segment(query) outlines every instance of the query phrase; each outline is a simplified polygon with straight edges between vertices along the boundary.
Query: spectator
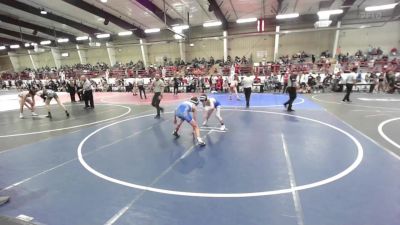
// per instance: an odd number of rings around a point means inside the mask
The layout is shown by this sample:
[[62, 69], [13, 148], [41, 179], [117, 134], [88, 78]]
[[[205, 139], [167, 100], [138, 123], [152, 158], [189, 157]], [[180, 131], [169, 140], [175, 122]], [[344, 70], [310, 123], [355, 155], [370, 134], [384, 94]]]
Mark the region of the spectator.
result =
[[75, 80], [76, 86], [76, 92], [78, 93], [78, 97], [80, 102], [83, 100], [82, 89], [82, 82], [78, 81], [80, 80]]
[[144, 86], [144, 80], [140, 75], [137, 80], [137, 85], [139, 90], [140, 98], [143, 99], [142, 92], [143, 94], [145, 99], [147, 99], [147, 98]]
[[380, 92], [381, 91], [385, 92], [385, 75], [384, 77], [383, 73], [381, 73], [378, 78], [378, 86], [377, 90], [379, 94]]
[[67, 92], [69, 92], [70, 96], [71, 102], [76, 102], [75, 98], [76, 90], [76, 84], [75, 80], [71, 77], [67, 83]]
[[370, 77], [369, 75], [369, 80], [368, 82], [370, 85], [369, 93], [373, 93], [374, 90], [377, 83], [377, 77], [375, 73], [371, 73]]
[[[94, 108], [94, 104], [93, 95], [92, 85], [89, 79], [85, 78], [87, 77], [83, 75], [81, 76], [82, 86], [82, 91], [83, 97], [85, 104], [85, 109], [89, 108]], [[89, 106], [89, 101], [90, 103], [90, 107]]]

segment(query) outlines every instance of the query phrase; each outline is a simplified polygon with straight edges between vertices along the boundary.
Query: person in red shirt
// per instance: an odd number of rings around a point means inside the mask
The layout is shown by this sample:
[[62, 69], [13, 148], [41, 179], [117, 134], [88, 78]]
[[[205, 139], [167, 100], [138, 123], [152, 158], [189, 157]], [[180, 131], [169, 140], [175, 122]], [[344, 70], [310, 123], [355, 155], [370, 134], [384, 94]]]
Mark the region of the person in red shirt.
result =
[[223, 81], [222, 76], [219, 76], [217, 80], [217, 89], [218, 91], [222, 91], [223, 83]]

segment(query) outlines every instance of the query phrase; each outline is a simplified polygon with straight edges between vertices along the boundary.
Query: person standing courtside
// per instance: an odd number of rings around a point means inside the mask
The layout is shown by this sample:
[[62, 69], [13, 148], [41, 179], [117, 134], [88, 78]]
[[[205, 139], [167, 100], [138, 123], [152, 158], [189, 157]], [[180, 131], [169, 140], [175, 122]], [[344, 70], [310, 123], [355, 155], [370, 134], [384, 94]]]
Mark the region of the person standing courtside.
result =
[[246, 77], [243, 78], [242, 83], [245, 96], [246, 102], [246, 108], [249, 108], [250, 102], [251, 93], [252, 91], [253, 80], [249, 75], [251, 74], [247, 74]]
[[297, 97], [297, 75], [295, 74], [291, 74], [288, 80], [288, 84], [287, 91], [289, 95], [289, 100], [283, 104], [286, 109], [287, 106], [287, 111], [289, 112], [293, 112], [292, 105], [295, 100]]
[[345, 80], [346, 86], [346, 94], [343, 99], [342, 101], [345, 102], [351, 102], [350, 99], [350, 94], [351, 92], [356, 79], [356, 75], [357, 69], [358, 68], [354, 67], [351, 73], [349, 73]]
[[[81, 75], [82, 87], [82, 91], [83, 97], [85, 104], [85, 109], [90, 108], [95, 108], [94, 107], [93, 92], [91, 82], [83, 75], [82, 77]], [[89, 101], [90, 103], [90, 107], [89, 106]]]
[[156, 108], [157, 110], [157, 114], [155, 117], [155, 119], [159, 119], [160, 117], [160, 113], [161, 111], [163, 112], [164, 110], [161, 106], [160, 108], [160, 103], [163, 96], [164, 89], [165, 85], [163, 80], [161, 79], [159, 74], [156, 74], [155, 76], [155, 80], [152, 85], [154, 91], [154, 95], [152, 101], [152, 106]]
[[79, 79], [75, 80], [76, 87], [76, 91], [78, 95], [78, 96], [80, 103], [83, 99], [82, 92], [82, 82], [78, 81], [80, 80]]
[[174, 95], [178, 95], [179, 83], [180, 83], [178, 77], [175, 76], [173, 79], [174, 90], [173, 88]]
[[139, 91], [141, 100], [142, 98], [143, 100], [142, 93], [143, 93], [145, 99], [147, 99], [145, 91], [144, 82], [144, 80], [140, 75], [137, 80], [137, 84]]
[[67, 83], [67, 89], [70, 95], [71, 102], [76, 102], [75, 98], [76, 88], [76, 84], [75, 80], [71, 77]]

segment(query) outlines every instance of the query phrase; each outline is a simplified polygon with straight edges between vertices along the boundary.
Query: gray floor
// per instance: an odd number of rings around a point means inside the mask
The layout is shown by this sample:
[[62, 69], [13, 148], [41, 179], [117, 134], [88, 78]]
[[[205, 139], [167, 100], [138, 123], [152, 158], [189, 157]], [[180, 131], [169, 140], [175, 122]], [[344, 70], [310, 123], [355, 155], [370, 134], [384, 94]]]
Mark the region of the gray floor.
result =
[[[308, 98], [321, 105], [329, 112], [375, 141], [384, 148], [400, 156], [400, 149], [392, 145], [379, 134], [378, 129], [379, 124], [386, 120], [393, 118], [400, 117], [400, 96], [396, 94], [379, 94], [357, 93], [352, 93], [350, 97], [352, 101], [351, 103], [344, 103], [341, 101], [345, 93], [328, 93], [324, 94], [306, 95]], [[395, 121], [385, 126], [384, 131], [395, 142], [400, 143], [400, 138], [398, 135], [400, 125], [400, 121]]]
[[[132, 224], [132, 220], [144, 224], [211, 224], [215, 225], [250, 224], [308, 224], [328, 225], [347, 224], [359, 225], [372, 224], [397, 224], [398, 219], [399, 179], [394, 179], [400, 172], [398, 160], [373, 143], [371, 138], [385, 145], [385, 140], [380, 140], [376, 125], [387, 119], [399, 117], [398, 95], [372, 95], [356, 94], [352, 96], [353, 104], [339, 103], [344, 94], [325, 94], [316, 96], [300, 95], [295, 106], [296, 112], [287, 114], [281, 103], [287, 99], [287, 95], [253, 94], [251, 110], [243, 110], [242, 102], [227, 100], [227, 95], [216, 95], [221, 104], [230, 107], [222, 112], [229, 131], [222, 133], [214, 132], [206, 137], [207, 147], [195, 150], [190, 126], [183, 126], [180, 139], [174, 139], [171, 134], [173, 127], [171, 115], [166, 113], [160, 121], [153, 119], [154, 109], [148, 105], [140, 106], [122, 106], [97, 104], [95, 110], [83, 110], [80, 104], [68, 105], [72, 115], [69, 119], [57, 106], [51, 106], [55, 118], [51, 121], [45, 117], [19, 119], [17, 110], [0, 113], [1, 132], [0, 171], [0, 194], [11, 196], [11, 201], [0, 208], [0, 214], [15, 217], [22, 214], [33, 217], [36, 224], [102, 224], [111, 220], [118, 224]], [[311, 183], [319, 183], [316, 187], [285, 194], [236, 199], [195, 198], [187, 196], [177, 196], [127, 187], [91, 174], [77, 156], [77, 146], [81, 146], [82, 140], [88, 140], [82, 147], [85, 160], [94, 168], [112, 177], [133, 183], [145, 184], [153, 187], [197, 193], [220, 194], [250, 192], [286, 188], [291, 186], [304, 187]], [[397, 121], [385, 126], [385, 132], [396, 142]], [[101, 134], [85, 139], [101, 128]], [[168, 105], [165, 112], [171, 112], [175, 105]], [[381, 99], [394, 99], [393, 103], [382, 102]], [[340, 130], [320, 124], [315, 121], [332, 125]], [[45, 112], [41, 107], [37, 112], [44, 116]], [[331, 178], [335, 180], [329, 183], [322, 182]], [[346, 132], [355, 139], [346, 138]], [[25, 133], [48, 132], [32, 135]], [[392, 146], [388, 146], [393, 151], [398, 151]], [[353, 148], [358, 142], [361, 147]], [[146, 115], [136, 118], [132, 115]], [[351, 129], [343, 121], [356, 129]], [[89, 124], [78, 128], [82, 123]], [[89, 123], [109, 120], [95, 124]]]
[[[31, 117], [29, 113], [25, 113], [26, 117], [20, 120], [18, 110], [5, 111], [0, 113], [0, 143], [1, 141], [0, 152], [5, 151], [20, 146], [35, 143], [56, 137], [65, 134], [76, 132], [85, 127], [98, 126], [108, 122], [114, 121], [112, 118], [118, 117], [118, 119], [139, 114], [152, 109], [148, 106], [139, 106], [125, 105], [126, 108], [101, 104], [97, 104], [95, 109], [87, 110], [83, 109], [83, 105], [78, 103], [79, 104], [67, 104], [66, 107], [70, 112], [71, 116], [67, 118], [62, 110], [56, 105], [52, 105], [51, 108], [53, 119], [44, 118], [47, 113], [43, 107], [40, 107], [36, 110], [39, 115], [38, 117]], [[127, 113], [129, 107], [131, 111]], [[35, 133], [30, 136], [29, 133]]]

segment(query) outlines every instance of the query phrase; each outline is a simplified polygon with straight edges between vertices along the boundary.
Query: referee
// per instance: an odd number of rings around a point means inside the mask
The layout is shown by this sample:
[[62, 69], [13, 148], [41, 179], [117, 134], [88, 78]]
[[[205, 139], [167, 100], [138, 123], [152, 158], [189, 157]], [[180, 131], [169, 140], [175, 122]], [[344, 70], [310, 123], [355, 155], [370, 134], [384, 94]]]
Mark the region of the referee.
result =
[[287, 106], [287, 111], [289, 112], [293, 112], [292, 105], [295, 100], [297, 97], [297, 75], [295, 74], [291, 74], [288, 80], [288, 82], [287, 91], [289, 95], [289, 100], [283, 104], [286, 109]]
[[348, 75], [345, 80], [346, 82], [346, 94], [343, 99], [342, 101], [345, 102], [351, 102], [350, 99], [350, 94], [352, 90], [354, 84], [356, 80], [356, 75], [357, 69], [355, 66], [353, 69], [352, 67], [352, 72], [348, 74]]
[[[83, 97], [85, 104], [85, 109], [90, 108], [91, 108], [93, 109], [94, 107], [93, 92], [91, 82], [85, 77], [87, 76], [82, 75], [81, 78], [83, 84], [82, 85], [82, 89]], [[89, 106], [89, 101], [90, 103], [90, 107]]]
[[156, 74], [155, 77], [155, 82], [154, 80], [152, 87], [153, 85], [154, 95], [152, 101], [152, 106], [156, 108], [157, 110], [157, 114], [155, 117], [155, 119], [160, 119], [160, 114], [161, 110], [163, 112], [164, 110], [161, 106], [160, 108], [160, 103], [163, 96], [161, 95], [163, 94], [165, 85], [163, 80], [161, 79], [159, 74]]
[[242, 83], [245, 96], [246, 102], [246, 108], [249, 108], [250, 98], [252, 90], [251, 91], [253, 83], [253, 79], [248, 76], [251, 74], [247, 74], [246, 77], [244, 77], [241, 83]]

